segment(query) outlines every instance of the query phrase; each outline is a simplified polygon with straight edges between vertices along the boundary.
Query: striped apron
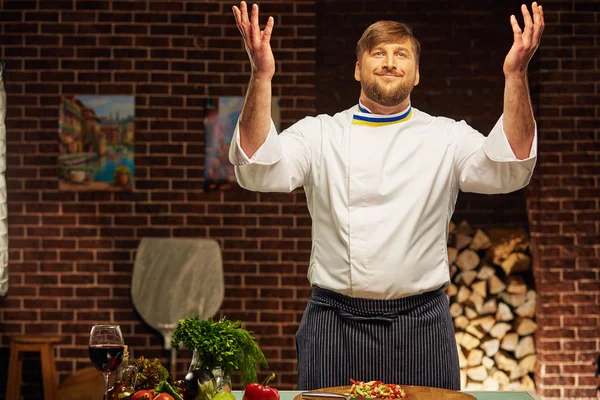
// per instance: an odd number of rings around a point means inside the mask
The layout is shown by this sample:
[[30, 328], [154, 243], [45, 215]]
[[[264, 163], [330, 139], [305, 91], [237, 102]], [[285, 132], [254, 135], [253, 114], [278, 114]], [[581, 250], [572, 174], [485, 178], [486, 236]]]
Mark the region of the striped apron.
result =
[[298, 390], [309, 390], [328, 387], [351, 385], [349, 378], [362, 381], [378, 380], [389, 383], [435, 387], [460, 390], [460, 372], [453, 324], [449, 311], [449, 305], [443, 289], [403, 298], [387, 300], [353, 298], [313, 285], [311, 296], [296, 335], [296, 343], [298, 359]]

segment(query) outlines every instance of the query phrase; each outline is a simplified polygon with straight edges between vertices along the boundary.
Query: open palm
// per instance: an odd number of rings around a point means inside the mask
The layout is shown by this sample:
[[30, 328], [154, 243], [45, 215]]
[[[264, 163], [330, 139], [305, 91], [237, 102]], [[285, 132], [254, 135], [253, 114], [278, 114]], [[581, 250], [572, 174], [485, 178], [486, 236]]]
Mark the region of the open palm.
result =
[[275, 62], [270, 43], [271, 34], [274, 26], [274, 18], [270, 16], [263, 32], [261, 31], [258, 22], [258, 5], [253, 4], [250, 17], [249, 19], [246, 1], [242, 1], [239, 8], [234, 5], [233, 12], [236, 20], [236, 24], [241, 33], [245, 43], [245, 47], [251, 63], [253, 76], [260, 77], [272, 78], [275, 72]]
[[526, 73], [528, 64], [539, 45], [544, 26], [544, 18], [542, 6], [538, 6], [537, 2], [532, 2], [533, 20], [525, 4], [521, 6], [524, 22], [524, 30], [521, 29], [514, 14], [510, 16], [510, 21], [514, 36], [514, 42], [505, 59], [503, 69], [505, 76], [509, 76], [517, 74], [522, 75]]

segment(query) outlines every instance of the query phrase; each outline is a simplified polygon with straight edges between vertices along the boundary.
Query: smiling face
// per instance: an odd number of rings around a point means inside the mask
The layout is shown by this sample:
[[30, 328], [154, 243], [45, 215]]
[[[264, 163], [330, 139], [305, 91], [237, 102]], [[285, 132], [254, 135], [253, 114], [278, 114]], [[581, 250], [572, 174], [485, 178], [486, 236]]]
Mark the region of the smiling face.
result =
[[410, 93], [419, 82], [419, 71], [415, 51], [409, 38], [405, 38], [389, 43], [381, 43], [363, 52], [361, 58], [357, 61], [355, 69], [355, 79], [361, 83], [361, 95], [380, 105], [387, 107], [394, 107], [404, 103], [408, 106]]

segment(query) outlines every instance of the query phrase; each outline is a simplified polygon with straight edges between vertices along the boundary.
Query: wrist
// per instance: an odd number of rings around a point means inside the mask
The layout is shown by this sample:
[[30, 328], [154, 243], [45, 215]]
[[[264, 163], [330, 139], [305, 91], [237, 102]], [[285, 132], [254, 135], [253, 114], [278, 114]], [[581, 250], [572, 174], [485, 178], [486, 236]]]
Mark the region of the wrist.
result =
[[251, 74], [251, 81], [258, 82], [271, 82], [273, 77], [273, 74], [263, 73], [261, 73], [253, 71]]
[[527, 75], [528, 77], [527, 69], [522, 69], [524, 70], [518, 70], [512, 71], [506, 72], [508, 71], [504, 71], [504, 75], [506, 80], [509, 81], [509, 80], [514, 81], [527, 81]]

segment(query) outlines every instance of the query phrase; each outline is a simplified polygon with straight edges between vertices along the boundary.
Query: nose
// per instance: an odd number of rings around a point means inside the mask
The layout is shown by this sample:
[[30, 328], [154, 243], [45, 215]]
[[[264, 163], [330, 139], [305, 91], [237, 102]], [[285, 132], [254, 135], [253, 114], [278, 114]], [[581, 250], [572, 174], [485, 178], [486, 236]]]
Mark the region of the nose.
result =
[[395, 58], [393, 54], [389, 54], [384, 58], [383, 63], [383, 68], [392, 69], [396, 69], [395, 60]]

